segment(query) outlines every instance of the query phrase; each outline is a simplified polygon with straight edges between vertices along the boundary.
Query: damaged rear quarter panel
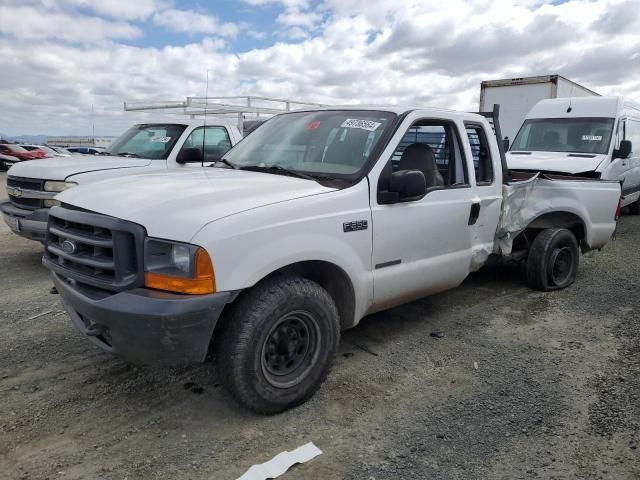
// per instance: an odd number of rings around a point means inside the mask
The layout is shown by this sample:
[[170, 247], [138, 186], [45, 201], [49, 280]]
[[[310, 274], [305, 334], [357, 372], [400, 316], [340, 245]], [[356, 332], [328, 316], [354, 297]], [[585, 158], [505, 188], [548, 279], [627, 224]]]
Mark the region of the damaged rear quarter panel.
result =
[[496, 235], [496, 252], [507, 256], [511, 253], [514, 239], [536, 219], [546, 214], [555, 212], [572, 214], [580, 218], [584, 226], [586, 243], [589, 248], [598, 248], [603, 246], [613, 234], [616, 225], [615, 214], [620, 195], [620, 187], [617, 182], [577, 179], [553, 179], [538, 173], [527, 180], [511, 183], [503, 186], [503, 208]]

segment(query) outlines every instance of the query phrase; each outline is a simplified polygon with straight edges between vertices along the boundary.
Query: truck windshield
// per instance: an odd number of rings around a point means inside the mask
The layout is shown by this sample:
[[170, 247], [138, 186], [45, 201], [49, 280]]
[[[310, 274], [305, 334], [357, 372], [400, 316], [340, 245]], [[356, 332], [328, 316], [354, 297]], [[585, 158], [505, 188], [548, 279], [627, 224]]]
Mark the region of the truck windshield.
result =
[[510, 151], [536, 151], [604, 154], [608, 151], [614, 123], [614, 118], [550, 118], [546, 119], [529, 119], [524, 122], [511, 147]]
[[176, 124], [154, 124], [148, 125], [140, 124], [132, 127], [114, 141], [103, 154], [140, 158], [157, 159], [166, 159], [171, 151], [175, 143], [186, 128], [186, 125]]
[[277, 116], [255, 130], [225, 155], [225, 162], [237, 168], [261, 168], [276, 173], [285, 170], [320, 177], [343, 178], [352, 178], [362, 170], [383, 135], [392, 125], [395, 115], [389, 112], [357, 110], [294, 112]]

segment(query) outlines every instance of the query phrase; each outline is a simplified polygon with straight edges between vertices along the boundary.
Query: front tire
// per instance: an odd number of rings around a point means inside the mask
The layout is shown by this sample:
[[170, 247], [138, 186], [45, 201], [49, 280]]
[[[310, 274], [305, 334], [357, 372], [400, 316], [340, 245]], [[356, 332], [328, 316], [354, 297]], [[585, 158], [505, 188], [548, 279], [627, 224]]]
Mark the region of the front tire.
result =
[[529, 251], [526, 270], [528, 283], [531, 288], [544, 291], [563, 289], [574, 283], [579, 265], [579, 250], [577, 241], [573, 233], [566, 229], [545, 229], [536, 236]]
[[216, 340], [216, 353], [221, 381], [234, 398], [247, 408], [261, 414], [275, 414], [301, 404], [310, 399], [327, 377], [337, 352], [340, 332], [339, 314], [332, 298], [319, 284], [303, 278], [290, 276], [275, 276], [260, 283], [243, 295], [231, 309]]

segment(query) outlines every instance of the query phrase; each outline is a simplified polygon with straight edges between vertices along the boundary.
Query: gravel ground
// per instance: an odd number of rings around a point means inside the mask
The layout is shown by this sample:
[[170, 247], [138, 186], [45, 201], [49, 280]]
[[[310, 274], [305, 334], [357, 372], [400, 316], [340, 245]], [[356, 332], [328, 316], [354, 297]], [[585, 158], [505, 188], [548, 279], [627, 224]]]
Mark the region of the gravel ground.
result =
[[[40, 262], [40, 246], [11, 234], [3, 223], [0, 227], [0, 408], [0, 479], [235, 479], [254, 463], [266, 461], [279, 452], [313, 441], [325, 452], [315, 459], [288, 472], [282, 479], [557, 479], [640, 479], [640, 384], [639, 267], [640, 217], [624, 216], [615, 239], [604, 251], [584, 255], [575, 286], [560, 292], [542, 293], [528, 290], [519, 266], [490, 267], [470, 277], [460, 288], [370, 317], [343, 335], [339, 357], [328, 381], [309, 403], [278, 416], [261, 417], [242, 410], [220, 389], [214, 365], [189, 368], [136, 367], [102, 352], [74, 332], [55, 295], [48, 294], [51, 283]], [[435, 331], [445, 334], [441, 339], [429, 335]]]

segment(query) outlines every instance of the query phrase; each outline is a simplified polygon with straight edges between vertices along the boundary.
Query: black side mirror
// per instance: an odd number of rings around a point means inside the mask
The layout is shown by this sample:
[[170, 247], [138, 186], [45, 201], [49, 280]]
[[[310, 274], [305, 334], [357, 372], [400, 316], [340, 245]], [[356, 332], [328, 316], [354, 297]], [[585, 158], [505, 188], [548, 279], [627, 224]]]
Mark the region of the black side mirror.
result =
[[632, 150], [632, 142], [629, 140], [622, 140], [618, 149], [614, 150], [613, 154], [613, 158], [617, 158], [626, 159], [631, 154]]
[[389, 180], [389, 191], [392, 192], [397, 193], [400, 199], [408, 199], [423, 196], [427, 193], [426, 180], [423, 172], [416, 170], [400, 170], [392, 173]]
[[505, 136], [503, 140], [503, 149], [506, 153], [509, 149], [510, 145], [510, 140], [508, 136]]
[[200, 148], [184, 148], [176, 158], [177, 163], [183, 164], [188, 163], [203, 163], [203, 156], [202, 152]]

